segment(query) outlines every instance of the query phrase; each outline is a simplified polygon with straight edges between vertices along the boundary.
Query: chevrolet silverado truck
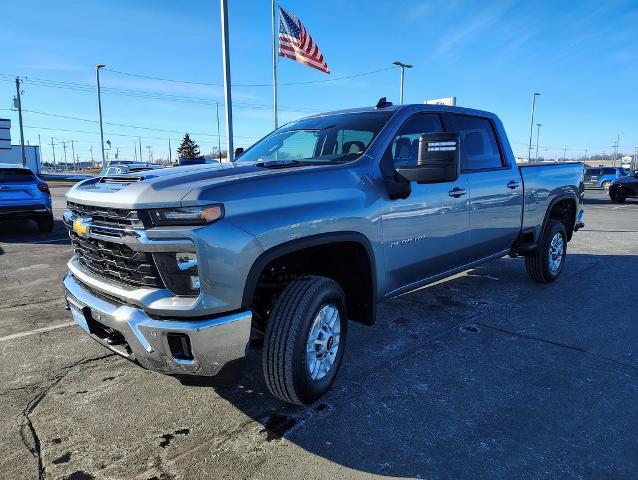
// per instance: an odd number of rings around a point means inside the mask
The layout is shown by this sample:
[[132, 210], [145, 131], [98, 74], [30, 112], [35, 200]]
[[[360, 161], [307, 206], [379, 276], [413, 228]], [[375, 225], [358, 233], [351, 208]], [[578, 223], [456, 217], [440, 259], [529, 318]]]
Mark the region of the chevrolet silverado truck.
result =
[[175, 375], [216, 375], [228, 363], [243, 358], [249, 348], [262, 348], [263, 375], [270, 392], [285, 402], [307, 406], [329, 390], [344, 356], [349, 320], [374, 327], [376, 306], [383, 301], [503, 256], [524, 256], [527, 271], [535, 282], [552, 283], [564, 269], [567, 243], [583, 224], [583, 167], [581, 163], [517, 166], [501, 121], [491, 112], [436, 105], [393, 105], [382, 98], [376, 106], [310, 116], [277, 129], [225, 165], [197, 165], [94, 178], [77, 183], [67, 194], [68, 211], [63, 215], [74, 249], [63, 284], [71, 316], [92, 338], [114, 352], [150, 370]]

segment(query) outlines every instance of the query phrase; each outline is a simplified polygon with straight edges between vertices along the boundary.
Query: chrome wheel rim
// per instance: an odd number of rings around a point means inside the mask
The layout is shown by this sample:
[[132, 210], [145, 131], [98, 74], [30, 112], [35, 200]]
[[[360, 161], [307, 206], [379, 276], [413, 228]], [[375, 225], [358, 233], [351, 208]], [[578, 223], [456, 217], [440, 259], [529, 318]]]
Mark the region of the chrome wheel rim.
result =
[[561, 264], [563, 256], [564, 244], [563, 236], [559, 233], [556, 233], [552, 238], [550, 245], [548, 257], [548, 261], [550, 269], [554, 272], [558, 270]]
[[311, 379], [315, 381], [323, 379], [330, 371], [335, 361], [339, 347], [340, 341], [340, 316], [338, 308], [334, 305], [329, 304], [323, 306], [316, 315], [311, 326], [307, 340], [306, 355], [306, 365], [308, 373]]

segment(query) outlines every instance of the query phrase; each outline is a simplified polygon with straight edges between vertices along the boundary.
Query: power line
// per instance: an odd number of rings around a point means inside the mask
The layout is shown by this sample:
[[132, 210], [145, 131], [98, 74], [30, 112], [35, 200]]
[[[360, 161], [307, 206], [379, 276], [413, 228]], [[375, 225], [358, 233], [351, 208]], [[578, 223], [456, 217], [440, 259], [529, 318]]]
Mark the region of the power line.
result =
[[[279, 85], [289, 86], [300, 85], [305, 85], [338, 81], [353, 78], [370, 75], [398, 68], [393, 66], [376, 70], [326, 79], [310, 81], [297, 82], [279, 83]], [[208, 86], [223, 86], [223, 84], [192, 81], [187, 80], [171, 79], [126, 72], [105, 68], [104, 70], [117, 74], [134, 77], [174, 83], [190, 84]], [[265, 84], [233, 84], [233, 87], [272, 87], [271, 83]]]

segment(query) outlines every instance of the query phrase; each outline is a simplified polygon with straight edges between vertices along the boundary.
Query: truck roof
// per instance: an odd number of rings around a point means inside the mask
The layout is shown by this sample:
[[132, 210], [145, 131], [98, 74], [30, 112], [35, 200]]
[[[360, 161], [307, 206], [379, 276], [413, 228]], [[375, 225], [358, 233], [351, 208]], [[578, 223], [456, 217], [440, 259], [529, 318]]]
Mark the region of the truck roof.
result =
[[376, 112], [383, 111], [390, 111], [394, 112], [405, 109], [417, 109], [424, 112], [430, 111], [435, 112], [443, 112], [460, 113], [474, 115], [493, 117], [496, 115], [491, 112], [475, 109], [463, 107], [445, 105], [427, 104], [404, 104], [402, 105], [390, 105], [378, 108], [374, 106], [354, 108], [325, 112], [309, 116], [303, 118], [312, 118], [330, 115], [354, 113]]

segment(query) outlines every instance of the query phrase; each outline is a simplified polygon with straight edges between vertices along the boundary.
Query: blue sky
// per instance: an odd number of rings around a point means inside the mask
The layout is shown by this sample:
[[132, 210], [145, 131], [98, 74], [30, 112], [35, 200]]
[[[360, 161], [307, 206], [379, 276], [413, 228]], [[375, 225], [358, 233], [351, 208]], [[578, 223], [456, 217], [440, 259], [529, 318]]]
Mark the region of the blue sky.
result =
[[[320, 80], [382, 69], [398, 59], [416, 66], [406, 73], [405, 102], [419, 103], [428, 98], [456, 95], [459, 105], [495, 111], [504, 122], [516, 154], [525, 154], [529, 131], [531, 92], [539, 90], [536, 119], [541, 124], [541, 155], [554, 157], [568, 147], [568, 157], [610, 149], [619, 133], [621, 150], [632, 152], [638, 140], [638, 3], [634, 1], [436, 1], [286, 0], [281, 5], [299, 16], [321, 49], [332, 72], [331, 77], [287, 59], [279, 59], [280, 83]], [[105, 63], [110, 69], [150, 76], [216, 84], [211, 86], [162, 82], [104, 71], [102, 86], [135, 91], [131, 96], [103, 94], [103, 121], [176, 132], [172, 133], [106, 124], [105, 135], [121, 153], [121, 158], [132, 157], [134, 141], [141, 135], [145, 153], [150, 145], [155, 158], [166, 157], [169, 136], [175, 149], [181, 133], [188, 130], [206, 153], [217, 143], [215, 101], [222, 101], [222, 76], [218, 0], [180, 2], [156, 0], [33, 1], [3, 2], [0, 35], [3, 46], [0, 73], [30, 78], [24, 85], [23, 109], [95, 121], [97, 117], [95, 93], [86, 88], [51, 88], [51, 80], [94, 86], [96, 63]], [[394, 69], [367, 76], [312, 85], [282, 86], [280, 90], [281, 118], [286, 121], [314, 112], [374, 104], [381, 95], [398, 102], [399, 72]], [[270, 0], [229, 0], [232, 81], [237, 84], [271, 84]], [[52, 136], [59, 160], [62, 140], [75, 140], [76, 153], [85, 160], [100, 149], [96, 123], [25, 112], [26, 139], [33, 144], [41, 134], [44, 159], [50, 158]], [[271, 87], [233, 87], [236, 145], [247, 145], [272, 129]], [[19, 140], [17, 114], [9, 109], [16, 88], [8, 76], [0, 75], [0, 117], [12, 118], [14, 144]], [[179, 96], [180, 101], [168, 101], [158, 95]]]

